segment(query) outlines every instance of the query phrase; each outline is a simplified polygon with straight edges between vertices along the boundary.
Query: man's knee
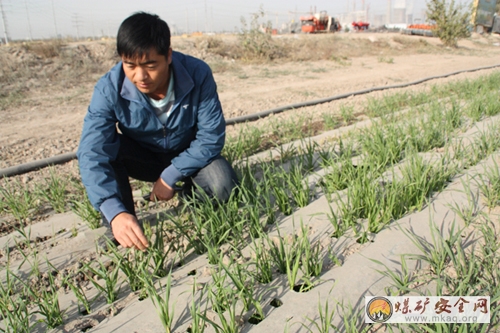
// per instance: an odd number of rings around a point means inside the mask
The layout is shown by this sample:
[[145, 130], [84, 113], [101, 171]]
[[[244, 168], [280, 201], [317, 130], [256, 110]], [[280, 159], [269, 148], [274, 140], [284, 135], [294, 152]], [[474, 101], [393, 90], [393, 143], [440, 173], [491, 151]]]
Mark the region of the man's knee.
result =
[[[197, 187], [202, 189], [208, 196], [215, 199], [220, 202], [226, 202], [234, 189], [238, 184], [238, 180], [235, 172], [231, 165], [227, 161], [226, 159], [220, 156], [198, 172], [193, 178], [193, 182]], [[197, 192], [196, 188], [194, 192]]]

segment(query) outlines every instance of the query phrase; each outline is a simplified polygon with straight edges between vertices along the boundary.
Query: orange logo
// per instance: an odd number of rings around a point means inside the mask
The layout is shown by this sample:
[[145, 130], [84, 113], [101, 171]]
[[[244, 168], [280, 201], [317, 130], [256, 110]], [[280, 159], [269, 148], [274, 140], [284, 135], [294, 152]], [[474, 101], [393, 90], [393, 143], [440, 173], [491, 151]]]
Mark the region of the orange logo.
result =
[[387, 321], [392, 315], [393, 311], [391, 302], [387, 299], [383, 297], [373, 297], [367, 305], [366, 310], [368, 317], [373, 321], [379, 323], [383, 323]]

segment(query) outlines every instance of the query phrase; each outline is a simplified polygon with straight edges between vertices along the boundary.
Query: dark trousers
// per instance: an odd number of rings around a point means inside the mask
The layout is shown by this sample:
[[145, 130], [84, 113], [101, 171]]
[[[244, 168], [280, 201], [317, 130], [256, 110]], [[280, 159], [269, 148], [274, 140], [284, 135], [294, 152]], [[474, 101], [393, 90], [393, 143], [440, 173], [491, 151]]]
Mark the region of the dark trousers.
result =
[[[130, 138], [120, 134], [120, 148], [117, 160], [112, 163], [116, 178], [119, 185], [123, 203], [128, 211], [135, 215], [134, 201], [130, 184], [129, 177], [139, 180], [153, 182], [157, 181], [164, 169], [170, 165], [172, 160], [178, 154], [168, 154], [152, 152], [146, 149]], [[227, 201], [233, 189], [238, 183], [237, 177], [235, 171], [225, 158], [219, 155], [209, 164], [194, 174], [184, 180], [184, 185], [182, 189], [184, 195], [193, 194], [199, 194], [200, 190], [204, 191], [210, 198], [214, 198], [221, 202]]]

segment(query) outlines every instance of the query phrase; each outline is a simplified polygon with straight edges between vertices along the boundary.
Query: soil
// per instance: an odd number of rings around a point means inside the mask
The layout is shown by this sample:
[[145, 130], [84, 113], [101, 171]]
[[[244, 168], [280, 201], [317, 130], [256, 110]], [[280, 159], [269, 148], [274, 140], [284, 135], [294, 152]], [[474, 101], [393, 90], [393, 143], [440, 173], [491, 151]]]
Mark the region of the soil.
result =
[[[412, 82], [423, 78], [500, 64], [500, 37], [474, 35], [469, 39], [460, 42], [457, 49], [445, 49], [437, 39], [417, 37], [383, 33], [342, 34], [343, 41], [361, 45], [378, 44], [377, 48], [367, 50], [368, 56], [359, 51], [355, 56], [316, 61], [240, 63], [206, 54], [189, 46], [196, 43], [189, 39], [173, 39], [173, 47], [205, 59], [213, 68], [226, 119], [257, 112], [285, 105], [376, 87]], [[86, 109], [90, 99], [94, 83], [104, 72], [95, 74], [94, 81], [83, 80], [81, 84], [71, 84], [61, 89], [61, 84], [52, 82], [44, 87], [43, 82], [29, 82], [29, 93], [19, 102], [0, 112], [0, 169], [76, 150]], [[352, 290], [356, 298], [361, 299], [355, 289], [370, 280], [370, 292], [383, 290], [374, 271], [361, 274], [351, 274], [360, 267], [368, 267], [367, 254], [379, 253], [381, 262], [386, 252], [371, 249], [393, 243], [393, 249], [409, 253], [414, 250], [401, 234], [391, 234], [392, 230], [384, 230], [374, 243], [371, 236], [366, 243], [344, 238], [337, 242], [337, 260], [347, 263], [336, 271], [334, 262], [325, 266], [323, 281], [310, 293], [297, 286], [297, 293], [286, 292], [286, 284], [279, 278], [263, 300], [274, 309], [266, 310], [266, 316], [273, 312], [274, 320], [261, 322], [254, 331], [282, 331], [285, 323], [295, 316], [295, 320], [317, 306], [317, 296], [327, 298], [337, 280], [343, 295], [334, 295], [339, 298]], [[41, 253], [57, 267], [66, 267], [53, 277], [60, 288], [65, 289], [63, 279], [79, 271], [82, 265], [96, 260], [94, 242], [104, 230], [91, 230], [72, 213], [56, 214], [51, 213], [41, 218], [34, 217], [32, 221], [32, 244], [40, 244]], [[111, 306], [95, 306], [96, 311], [86, 317], [68, 312], [64, 327], [57, 328], [56, 332], [81, 332], [89, 330], [102, 332], [129, 331], [156, 332], [161, 328], [157, 315], [150, 301], [137, 300], [138, 295], [124, 288], [122, 297]], [[206, 258], [199, 257], [187, 263], [172, 275], [176, 287], [171, 298], [179, 299], [176, 314], [187, 310], [186, 295], [190, 293], [193, 281], [204, 285], [210, 278]], [[323, 113], [340, 113], [340, 107], [344, 104], [354, 105], [355, 115], [360, 120], [364, 118], [362, 106], [367, 99], [387, 93], [383, 91], [291, 111], [259, 120], [258, 124], [290, 117], [308, 117], [320, 120]], [[324, 216], [316, 213], [326, 210], [327, 204], [323, 197], [301, 211], [300, 219], [308, 222], [316, 237], [330, 244], [332, 231]], [[470, 79], [497, 71], [498, 67], [454, 75], [398, 90], [424, 91], [433, 85], [456, 80]], [[16, 237], [10, 224], [0, 224], [0, 234], [10, 234], [0, 238], [2, 244], [12, 251], [11, 259], [19, 263], [23, 255], [14, 248], [9, 236]], [[15, 177], [25, 184], [35, 184], [48, 174], [47, 169]], [[56, 171], [68, 177], [78, 178], [77, 162], [73, 161], [57, 167]], [[46, 273], [29, 282], [41, 288], [46, 287], [50, 276]], [[74, 302], [66, 291], [60, 294], [60, 304], [74, 307]], [[96, 277], [81, 275], [73, 276], [82, 287], [91, 286], [88, 280]], [[420, 222], [428, 217], [430, 206], [415, 223], [427, 232], [428, 225]], [[282, 220], [291, 231], [299, 213]], [[72, 45], [79, 50], [89, 50], [102, 46], [90, 42], [84, 46]], [[240, 126], [228, 126], [229, 137], [239, 131]], [[6, 265], [5, 253], [0, 253], [0, 265]], [[410, 46], [425, 43], [427, 51], [423, 53], [421, 48]], [[178, 320], [184, 332], [188, 325]], [[214, 313], [206, 313], [209, 319], [215, 318]], [[298, 300], [306, 306], [297, 308]], [[413, 226], [411, 217], [405, 223]], [[224, 69], [215, 70], [222, 63]]]

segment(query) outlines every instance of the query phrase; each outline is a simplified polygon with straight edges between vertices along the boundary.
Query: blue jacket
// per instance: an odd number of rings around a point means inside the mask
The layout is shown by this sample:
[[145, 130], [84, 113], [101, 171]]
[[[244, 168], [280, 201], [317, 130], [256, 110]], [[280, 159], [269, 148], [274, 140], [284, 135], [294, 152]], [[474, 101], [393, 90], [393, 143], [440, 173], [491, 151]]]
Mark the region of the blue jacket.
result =
[[178, 181], [191, 175], [207, 165], [221, 153], [225, 139], [225, 123], [215, 83], [209, 66], [201, 60], [173, 51], [171, 67], [173, 71], [175, 100], [171, 113], [165, 125], [160, 122], [146, 96], [138, 90], [132, 82], [126, 78], [120, 62], [101, 78], [96, 85], [84, 122], [80, 144], [77, 152], [82, 180], [92, 205], [103, 213], [107, 220], [111, 221], [118, 213], [126, 211], [121, 199], [118, 187], [111, 164], [118, 157], [119, 141], [116, 127], [117, 123], [122, 134], [130, 137], [146, 148], [152, 151], [179, 154], [172, 161], [171, 165], [162, 172], [161, 177], [171, 187]]

